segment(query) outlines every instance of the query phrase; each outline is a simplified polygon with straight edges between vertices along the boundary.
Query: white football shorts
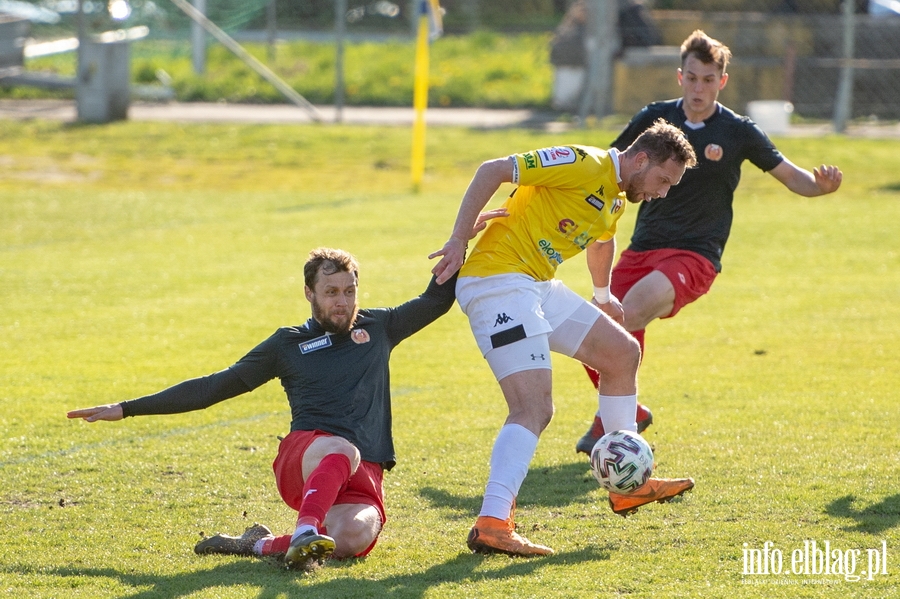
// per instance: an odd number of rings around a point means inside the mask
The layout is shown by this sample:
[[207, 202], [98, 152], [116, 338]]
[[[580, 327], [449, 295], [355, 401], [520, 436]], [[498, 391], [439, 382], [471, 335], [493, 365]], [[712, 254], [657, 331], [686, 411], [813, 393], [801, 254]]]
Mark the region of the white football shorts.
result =
[[532, 369], [551, 368], [550, 351], [572, 357], [602, 312], [597, 307], [569, 289], [560, 280], [538, 281], [524, 274], [502, 274], [486, 277], [459, 277], [456, 288], [457, 300], [462, 310], [467, 316], [478, 346], [498, 381], [513, 373]]

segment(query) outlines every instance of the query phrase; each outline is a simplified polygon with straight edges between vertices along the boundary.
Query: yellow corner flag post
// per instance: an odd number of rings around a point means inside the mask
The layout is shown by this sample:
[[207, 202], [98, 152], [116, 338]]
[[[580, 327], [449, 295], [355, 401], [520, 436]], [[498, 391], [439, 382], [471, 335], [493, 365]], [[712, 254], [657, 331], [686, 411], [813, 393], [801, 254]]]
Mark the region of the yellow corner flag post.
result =
[[425, 168], [425, 113], [428, 101], [429, 73], [429, 43], [442, 34], [441, 11], [437, 0], [420, 0], [419, 7], [418, 27], [414, 71], [414, 104], [415, 117], [413, 127], [411, 170], [413, 189], [416, 193], [420, 190]]

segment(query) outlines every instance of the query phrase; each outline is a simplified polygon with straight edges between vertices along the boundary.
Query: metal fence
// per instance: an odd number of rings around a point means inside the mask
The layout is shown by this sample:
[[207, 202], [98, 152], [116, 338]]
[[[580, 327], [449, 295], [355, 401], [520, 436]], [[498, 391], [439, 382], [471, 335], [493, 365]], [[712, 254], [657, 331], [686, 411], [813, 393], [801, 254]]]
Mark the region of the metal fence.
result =
[[[535, 0], [442, 0], [447, 34], [459, 34], [481, 29], [508, 32], [527, 30], [559, 34], [576, 2], [601, 2], [618, 10], [617, 38], [621, 42], [615, 55], [618, 65], [626, 64], [630, 49], [649, 46], [671, 49], [657, 54], [670, 62], [674, 50], [693, 29], [700, 28], [729, 45], [734, 54], [731, 80], [722, 100], [742, 111], [750, 99], [791, 101], [796, 116], [814, 119], [853, 118], [900, 119], [900, 15], [892, 10], [900, 2], [885, 0], [803, 0]], [[82, 24], [90, 34], [117, 28], [148, 27], [151, 36], [190, 37], [190, 20], [169, 0], [25, 0], [1, 3], [0, 12], [11, 6], [31, 6], [34, 10], [33, 36], [48, 38], [70, 36], [75, 27], [75, 10], [80, 4], [85, 16]], [[195, 4], [202, 1], [211, 20], [234, 35], [277, 31], [279, 35], [334, 31], [336, 17], [334, 0], [191, 0]], [[348, 0], [344, 26], [350, 34], [362, 32], [412, 36], [417, 0]], [[649, 90], [658, 99], [666, 93]], [[638, 81], [648, 81], [636, 70]]]
[[[792, 103], [795, 115], [811, 119], [835, 119], [838, 130], [849, 118], [900, 119], [900, 15], [889, 10], [900, 3], [887, 1], [844, 4], [831, 0], [757, 1], [736, 2], [718, 1], [712, 4], [744, 10], [690, 10], [651, 8], [646, 4], [640, 5], [639, 18], [630, 17], [623, 7], [634, 9], [636, 2], [620, 2], [619, 38], [622, 42], [618, 55], [619, 63], [628, 65], [633, 74], [629, 79], [652, 86], [654, 65], [670, 70], [678, 63], [677, 46], [695, 29], [699, 28], [728, 45], [734, 55], [730, 69], [732, 77], [722, 96], [723, 101], [742, 112], [752, 100], [782, 100]], [[630, 108], [649, 99], [650, 93], [632, 100]], [[648, 43], [657, 44], [652, 52], [646, 51]], [[658, 3], [669, 5], [689, 4], [669, 1]], [[622, 77], [613, 82], [622, 87]]]

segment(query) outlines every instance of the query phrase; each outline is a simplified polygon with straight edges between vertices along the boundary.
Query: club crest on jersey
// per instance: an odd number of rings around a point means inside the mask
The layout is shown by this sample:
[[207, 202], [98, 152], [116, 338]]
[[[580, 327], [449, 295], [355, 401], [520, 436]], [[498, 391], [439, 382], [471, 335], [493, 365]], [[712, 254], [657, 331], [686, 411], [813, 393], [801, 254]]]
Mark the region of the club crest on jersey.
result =
[[705, 147], [704, 151], [704, 155], [708, 160], [713, 161], [718, 161], [722, 159], [723, 155], [723, 148], [716, 144], [710, 144]]
[[614, 214], [620, 211], [624, 204], [621, 198], [616, 198], [611, 205], [610, 212]]
[[353, 329], [351, 332], [351, 339], [354, 343], [358, 344], [362, 344], [370, 342], [370, 336], [368, 332], [363, 329]]
[[592, 194], [586, 197], [585, 201], [598, 210], [602, 212], [605, 206], [605, 202], [600, 198]]
[[299, 344], [301, 354], [306, 354], [328, 347], [332, 345], [331, 337], [328, 335], [324, 335], [324, 336]]
[[545, 167], [567, 164], [573, 164], [576, 160], [576, 155], [572, 148], [560, 146], [536, 150], [542, 166]]

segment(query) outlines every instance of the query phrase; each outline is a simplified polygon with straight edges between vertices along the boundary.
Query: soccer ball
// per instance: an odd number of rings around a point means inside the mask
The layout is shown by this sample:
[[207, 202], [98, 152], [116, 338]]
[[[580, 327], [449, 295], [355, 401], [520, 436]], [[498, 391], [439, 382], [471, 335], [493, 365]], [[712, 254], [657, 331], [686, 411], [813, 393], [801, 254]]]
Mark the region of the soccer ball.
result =
[[624, 429], [606, 434], [598, 440], [592, 450], [590, 460], [593, 475], [604, 489], [608, 491], [627, 495], [643, 485], [651, 476], [654, 461], [652, 449], [639, 434]]

